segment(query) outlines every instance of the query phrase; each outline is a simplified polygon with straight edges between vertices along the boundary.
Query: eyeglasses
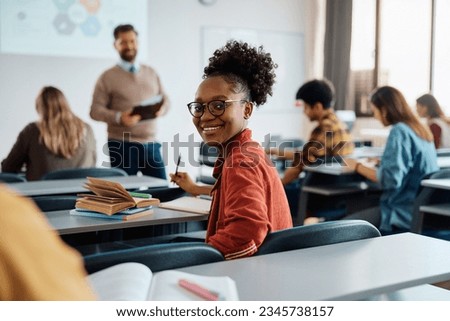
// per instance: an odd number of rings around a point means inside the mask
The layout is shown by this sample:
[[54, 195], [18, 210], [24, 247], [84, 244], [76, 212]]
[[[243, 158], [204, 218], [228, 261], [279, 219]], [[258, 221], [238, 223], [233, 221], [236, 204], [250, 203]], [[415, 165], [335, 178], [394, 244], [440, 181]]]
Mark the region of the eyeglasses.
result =
[[246, 100], [213, 100], [206, 103], [192, 102], [187, 104], [189, 112], [192, 116], [196, 118], [201, 118], [204, 113], [206, 105], [208, 109], [212, 115], [217, 117], [223, 115], [227, 106], [231, 103], [236, 102], [246, 103]]

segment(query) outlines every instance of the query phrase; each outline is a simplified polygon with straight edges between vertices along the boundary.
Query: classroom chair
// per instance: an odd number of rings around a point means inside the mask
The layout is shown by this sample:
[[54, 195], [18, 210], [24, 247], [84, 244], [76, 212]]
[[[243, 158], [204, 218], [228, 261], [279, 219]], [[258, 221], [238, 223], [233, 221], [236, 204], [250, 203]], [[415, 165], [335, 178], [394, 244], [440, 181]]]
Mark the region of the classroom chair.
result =
[[92, 167], [90, 168], [72, 168], [53, 171], [46, 174], [40, 179], [45, 180], [70, 179], [92, 177], [99, 177], [122, 176], [129, 176], [124, 170], [117, 168], [102, 168]]
[[360, 220], [343, 220], [339, 221], [332, 221], [303, 226], [298, 226], [291, 228], [277, 231], [269, 233], [255, 255], [261, 255], [292, 250], [332, 244], [370, 238], [382, 236], [377, 228], [366, 221]]
[[50, 195], [46, 196], [36, 196], [32, 197], [32, 199], [42, 212], [54, 211], [59, 210], [67, 210], [74, 209], [77, 197], [78, 196], [64, 195]]
[[154, 272], [171, 269], [175, 269], [190, 266], [223, 261], [224, 257], [218, 250], [208, 244], [197, 242], [187, 242], [183, 243], [173, 243], [157, 244], [102, 253], [88, 255], [84, 257], [85, 268], [89, 274], [120, 263], [131, 262], [136, 262], [144, 264], [150, 268]]
[[25, 182], [27, 181], [25, 177], [19, 174], [13, 173], [0, 173], [0, 182], [9, 183], [14, 183]]
[[[446, 215], [442, 214], [442, 215], [434, 213], [433, 214], [420, 211], [420, 206], [435, 204], [448, 203], [448, 199], [450, 194], [450, 191], [447, 190], [429, 187], [421, 187], [414, 203], [413, 216], [411, 226], [411, 232], [441, 238], [450, 239], [450, 221]], [[446, 179], [450, 178], [450, 169], [442, 169], [425, 177], [424, 179]]]
[[199, 164], [199, 173], [197, 178], [197, 182], [200, 182], [206, 184], [213, 185], [216, 180], [211, 174], [212, 173], [205, 174], [204, 171], [208, 170], [211, 172], [219, 153], [218, 149], [214, 146], [210, 146], [203, 142], [202, 141], [200, 145]]

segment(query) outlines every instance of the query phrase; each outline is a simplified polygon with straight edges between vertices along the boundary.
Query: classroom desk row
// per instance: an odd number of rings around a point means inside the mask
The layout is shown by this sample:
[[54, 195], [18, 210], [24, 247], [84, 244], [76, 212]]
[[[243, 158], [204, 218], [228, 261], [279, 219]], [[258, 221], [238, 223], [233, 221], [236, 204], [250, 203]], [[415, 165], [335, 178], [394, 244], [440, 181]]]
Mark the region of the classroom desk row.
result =
[[[15, 183], [7, 183], [9, 187], [22, 195], [27, 196], [58, 195], [61, 194], [75, 194], [89, 191], [82, 186], [86, 183], [86, 178], [80, 179], [45, 180]], [[168, 187], [168, 181], [166, 180], [149, 176], [137, 176], [132, 176], [101, 177], [102, 179], [111, 180], [122, 184], [127, 189], [137, 189], [143, 187], [147, 188]]]
[[46, 212], [44, 213], [52, 227], [61, 235], [73, 234], [113, 230], [137, 227], [151, 226], [158, 225], [199, 221], [204, 221], [208, 219], [208, 215], [195, 213], [177, 211], [155, 207], [152, 214], [147, 216], [127, 221], [108, 219], [75, 216], [70, 214], [70, 210], [65, 210]]
[[[429, 288], [424, 285], [450, 280], [450, 242], [410, 233], [394, 235], [284, 252], [189, 267], [179, 270], [191, 273], [209, 276], [229, 276], [236, 282], [240, 300], [253, 300], [257, 301], [274, 300], [292, 301], [317, 300], [371, 300], [380, 298], [391, 299], [449, 299], [450, 297], [447, 290]], [[428, 291], [422, 297], [416, 292]], [[437, 297], [431, 297], [437, 292]]]
[[[318, 195], [323, 197], [340, 198], [348, 200], [347, 204], [351, 207], [349, 211], [353, 212], [367, 207], [374, 206], [375, 201], [382, 191], [380, 185], [371, 182], [359, 175], [356, 175], [354, 171], [343, 165], [337, 162], [323, 164], [316, 166], [305, 166], [304, 170], [306, 174], [301, 188], [298, 205], [298, 212], [293, 215], [295, 225], [302, 225], [307, 213], [311, 195]], [[365, 157], [374, 157], [379, 156], [383, 149], [370, 147], [358, 148], [353, 156], [358, 158]], [[441, 169], [450, 168], [450, 157], [447, 150], [438, 152], [438, 164]], [[444, 212], [450, 212], [445, 205], [440, 205], [436, 207], [436, 213], [443, 214], [442, 207], [444, 207]], [[431, 210], [427, 207], [426, 212]], [[327, 201], [333, 202], [331, 198]]]
[[[450, 203], [446, 202], [445, 203], [435, 204], [423, 205], [419, 207], [420, 211], [426, 213], [437, 214], [445, 216], [450, 216]], [[421, 181], [422, 186], [431, 188], [449, 190], [448, 196], [450, 200], [450, 179], [429, 179]]]

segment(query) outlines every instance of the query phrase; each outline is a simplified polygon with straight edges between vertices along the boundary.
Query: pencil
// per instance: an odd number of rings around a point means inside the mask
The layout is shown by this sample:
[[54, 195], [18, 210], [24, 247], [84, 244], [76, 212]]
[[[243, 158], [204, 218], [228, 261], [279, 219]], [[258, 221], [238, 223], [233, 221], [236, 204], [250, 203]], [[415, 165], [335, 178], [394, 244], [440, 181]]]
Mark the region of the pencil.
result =
[[203, 299], [211, 301], [215, 301], [219, 300], [219, 295], [215, 292], [209, 290], [201, 286], [190, 281], [184, 279], [180, 279], [178, 283], [179, 286], [187, 290]]
[[177, 176], [178, 172], [178, 170], [181, 158], [181, 152], [178, 157], [176, 168], [175, 172], [175, 176]]

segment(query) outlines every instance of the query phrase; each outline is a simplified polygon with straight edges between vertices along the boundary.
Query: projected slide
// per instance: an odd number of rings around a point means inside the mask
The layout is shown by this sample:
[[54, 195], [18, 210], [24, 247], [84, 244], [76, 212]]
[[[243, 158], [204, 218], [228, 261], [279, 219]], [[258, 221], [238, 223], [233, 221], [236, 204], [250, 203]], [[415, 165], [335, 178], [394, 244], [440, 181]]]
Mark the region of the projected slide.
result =
[[140, 55], [146, 55], [147, 23], [147, 0], [141, 0], [126, 1], [120, 0], [3, 0], [0, 3], [0, 52], [5, 53], [59, 56], [67, 56], [113, 58], [117, 56], [113, 46], [113, 39], [112, 32], [115, 26], [122, 23], [132, 23], [139, 32], [140, 48]]

